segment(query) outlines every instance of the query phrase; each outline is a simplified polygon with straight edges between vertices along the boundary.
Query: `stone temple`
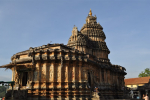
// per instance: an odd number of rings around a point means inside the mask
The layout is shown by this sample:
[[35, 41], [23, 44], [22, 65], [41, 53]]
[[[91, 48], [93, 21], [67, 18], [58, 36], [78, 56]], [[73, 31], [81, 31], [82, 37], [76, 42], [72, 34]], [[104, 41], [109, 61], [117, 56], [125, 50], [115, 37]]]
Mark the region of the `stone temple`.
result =
[[[40, 100], [54, 99], [65, 100], [81, 100], [97, 98], [96, 100], [100, 98], [111, 99], [123, 98], [124, 76], [126, 75], [125, 68], [121, 66], [117, 65], [113, 65], [108, 58], [108, 54], [110, 53], [105, 41], [106, 37], [103, 31], [103, 27], [97, 22], [97, 17], [92, 15], [91, 9], [86, 19], [86, 23], [83, 26], [80, 31], [75, 26], [73, 29], [67, 45], [61, 44], [49, 44], [38, 47], [31, 47], [27, 50], [14, 54], [11, 58], [12, 63], [5, 65], [1, 66], [1, 68], [6, 68], [12, 70], [12, 81], [15, 81], [13, 88], [14, 91], [12, 92], [12, 88], [8, 89], [6, 96], [8, 99], [11, 95], [13, 93], [13, 98], [17, 99]], [[94, 94], [95, 92], [99, 94]]]

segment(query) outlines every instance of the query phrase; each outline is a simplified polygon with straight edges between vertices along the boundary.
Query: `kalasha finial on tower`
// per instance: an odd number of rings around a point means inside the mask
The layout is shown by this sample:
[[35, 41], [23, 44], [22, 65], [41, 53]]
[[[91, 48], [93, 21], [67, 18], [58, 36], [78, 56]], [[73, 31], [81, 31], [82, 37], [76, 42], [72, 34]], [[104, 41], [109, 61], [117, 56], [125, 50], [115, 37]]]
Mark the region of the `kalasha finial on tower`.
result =
[[92, 12], [90, 8], [90, 10], [89, 15], [92, 16]]

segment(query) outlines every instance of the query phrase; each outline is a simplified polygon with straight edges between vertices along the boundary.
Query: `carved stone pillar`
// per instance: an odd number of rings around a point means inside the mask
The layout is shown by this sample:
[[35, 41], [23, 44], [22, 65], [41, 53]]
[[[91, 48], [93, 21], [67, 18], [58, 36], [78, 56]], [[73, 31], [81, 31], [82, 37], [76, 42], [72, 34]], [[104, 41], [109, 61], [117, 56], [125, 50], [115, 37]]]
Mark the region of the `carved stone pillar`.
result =
[[57, 69], [57, 82], [61, 82], [61, 68], [60, 64], [58, 64]]
[[68, 84], [69, 80], [69, 74], [70, 76], [69, 71], [69, 63], [70, 65], [69, 61], [66, 62], [65, 73], [65, 79], [66, 85], [65, 83], [65, 88], [68, 88], [69, 86], [69, 82]]
[[69, 63], [66, 63], [65, 72], [65, 82], [68, 82], [68, 78], [69, 72], [68, 71]]
[[72, 70], [72, 82], [75, 82], [75, 69], [76, 63], [73, 63]]
[[51, 62], [49, 68], [50, 66], [49, 71], [49, 81], [50, 83], [49, 88], [53, 88], [54, 84], [54, 64], [55, 66], [54, 62]]
[[87, 71], [86, 69], [83, 69], [83, 74], [84, 78], [83, 76], [83, 81], [86, 82], [88, 81], [88, 77], [86, 76], [88, 76]]
[[[35, 68], [36, 66], [34, 73], [34, 79], [35, 85], [34, 83], [34, 88], [40, 88], [41, 86], [40, 87], [41, 74], [41, 62], [39, 61], [37, 62]], [[39, 91], [38, 93], [39, 90], [36, 90], [36, 95], [39, 95]], [[23, 76], [23, 75], [22, 74], [22, 76]]]
[[79, 82], [81, 82], [81, 72], [82, 62], [79, 62]]
[[47, 71], [46, 66], [48, 64], [44, 63], [42, 64], [41, 65], [41, 80], [42, 82], [46, 82], [46, 69]]
[[52, 82], [54, 81], [54, 64], [53, 61], [50, 65], [49, 73], [50, 77], [49, 75], [49, 81]]
[[58, 85], [57, 83], [57, 88], [61, 88], [61, 69], [62, 69], [60, 64], [58, 64], [57, 71], [57, 79]]

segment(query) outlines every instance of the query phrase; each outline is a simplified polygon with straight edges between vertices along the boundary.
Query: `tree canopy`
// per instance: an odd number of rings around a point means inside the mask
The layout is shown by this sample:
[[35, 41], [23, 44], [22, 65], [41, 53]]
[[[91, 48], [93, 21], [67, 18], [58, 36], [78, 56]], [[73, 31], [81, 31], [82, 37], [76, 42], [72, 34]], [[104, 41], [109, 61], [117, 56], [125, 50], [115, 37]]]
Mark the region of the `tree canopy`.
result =
[[148, 68], [147, 68], [139, 74], [138, 77], [145, 77], [150, 76], [150, 69]]

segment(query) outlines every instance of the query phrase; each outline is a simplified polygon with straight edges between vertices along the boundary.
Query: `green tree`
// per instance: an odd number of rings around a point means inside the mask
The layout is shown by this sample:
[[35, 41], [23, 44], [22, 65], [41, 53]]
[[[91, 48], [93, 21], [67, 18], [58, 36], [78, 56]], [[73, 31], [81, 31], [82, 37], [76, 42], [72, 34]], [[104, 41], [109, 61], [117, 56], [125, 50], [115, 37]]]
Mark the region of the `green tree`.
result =
[[146, 68], [144, 72], [143, 70], [138, 76], [139, 77], [145, 77], [150, 76], [150, 69], [148, 68]]

